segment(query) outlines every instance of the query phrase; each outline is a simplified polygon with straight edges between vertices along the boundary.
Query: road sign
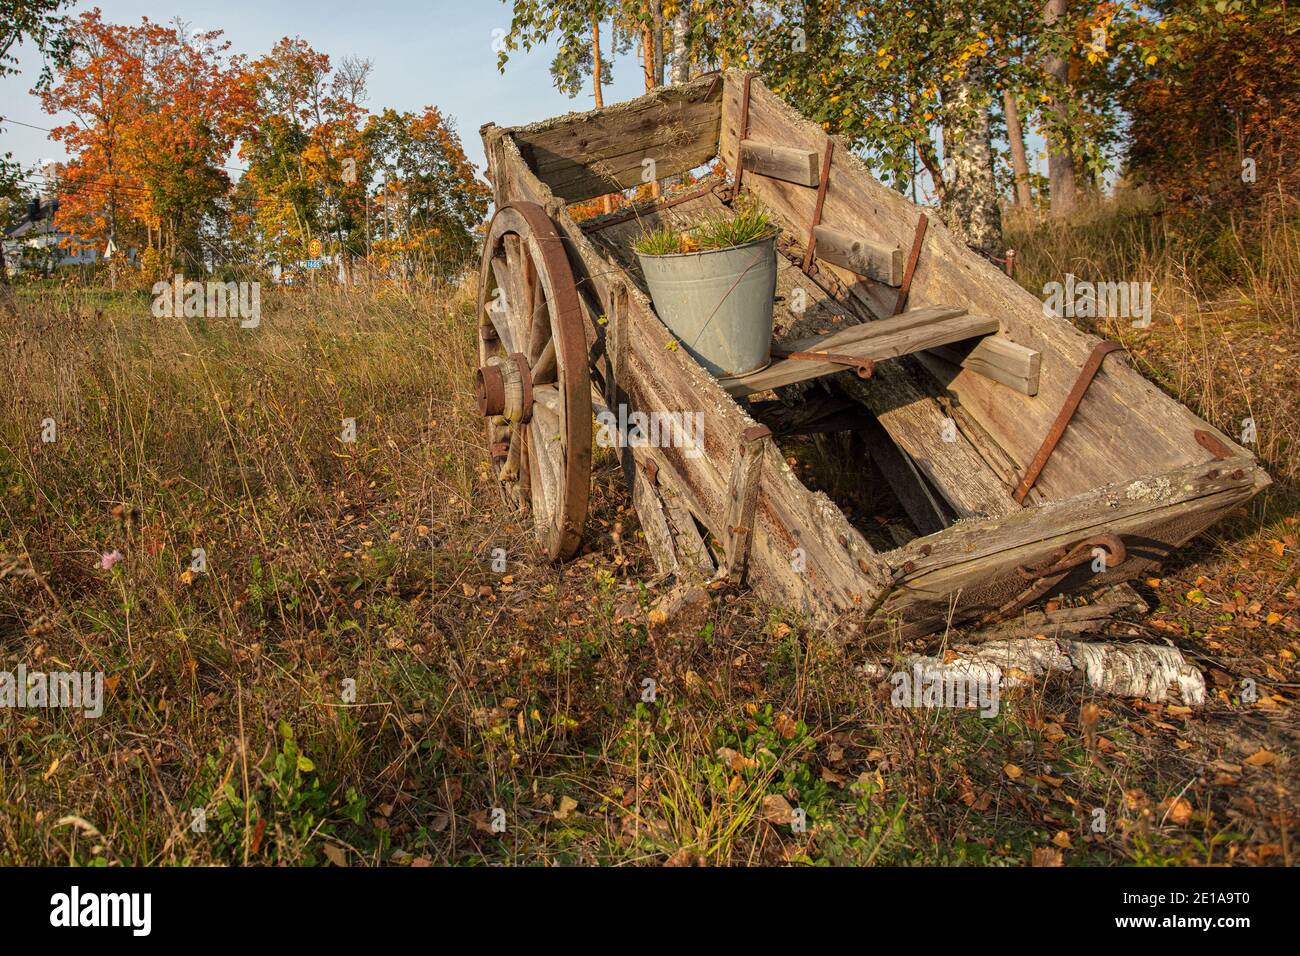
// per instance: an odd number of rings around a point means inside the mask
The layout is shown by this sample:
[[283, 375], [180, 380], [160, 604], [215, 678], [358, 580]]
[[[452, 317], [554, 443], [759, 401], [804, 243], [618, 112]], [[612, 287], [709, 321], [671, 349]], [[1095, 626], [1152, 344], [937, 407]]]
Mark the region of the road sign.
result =
[[321, 255], [322, 249], [322, 242], [318, 239], [312, 239], [309, 244], [309, 253], [312, 258], [317, 258]]

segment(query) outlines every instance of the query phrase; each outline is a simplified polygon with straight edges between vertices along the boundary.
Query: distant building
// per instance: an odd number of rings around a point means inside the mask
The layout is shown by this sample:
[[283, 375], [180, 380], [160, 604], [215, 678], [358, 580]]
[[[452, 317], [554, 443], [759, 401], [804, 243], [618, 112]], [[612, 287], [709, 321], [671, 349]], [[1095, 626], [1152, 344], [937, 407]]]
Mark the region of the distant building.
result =
[[60, 267], [92, 265], [99, 260], [99, 253], [92, 243], [75, 238], [55, 225], [55, 214], [59, 208], [59, 200], [36, 198], [29, 203], [23, 219], [4, 234], [4, 255], [6, 267], [11, 275], [26, 270], [52, 271]]

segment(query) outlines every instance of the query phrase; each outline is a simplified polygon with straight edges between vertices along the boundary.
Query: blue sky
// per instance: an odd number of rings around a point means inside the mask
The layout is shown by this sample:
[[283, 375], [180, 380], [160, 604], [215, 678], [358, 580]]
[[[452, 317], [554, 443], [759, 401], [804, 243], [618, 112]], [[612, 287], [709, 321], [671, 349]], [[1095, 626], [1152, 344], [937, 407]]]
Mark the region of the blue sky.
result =
[[[223, 29], [237, 52], [256, 54], [267, 51], [283, 36], [300, 36], [335, 62], [349, 55], [373, 61], [368, 109], [413, 110], [434, 104], [455, 120], [469, 159], [482, 171], [483, 155], [478, 129], [484, 122], [515, 125], [594, 106], [590, 91], [572, 100], [554, 89], [548, 69], [554, 50], [546, 48], [514, 52], [504, 75], [497, 72], [492, 30], [507, 30], [510, 22], [510, 6], [497, 0], [393, 0], [366, 4], [344, 0], [229, 0], [221, 5], [197, 0], [101, 0], [75, 6], [77, 12], [98, 5], [109, 22], [138, 23], [141, 16], [163, 24], [178, 16], [198, 30]], [[28, 47], [19, 55], [23, 73], [0, 79], [0, 116], [39, 126], [57, 126], [29, 93], [41, 66]], [[65, 156], [42, 132], [5, 122], [0, 137], [0, 153], [9, 152], [26, 165]], [[606, 103], [633, 98], [644, 91], [640, 62], [631, 56], [615, 59], [614, 84], [605, 88]]]

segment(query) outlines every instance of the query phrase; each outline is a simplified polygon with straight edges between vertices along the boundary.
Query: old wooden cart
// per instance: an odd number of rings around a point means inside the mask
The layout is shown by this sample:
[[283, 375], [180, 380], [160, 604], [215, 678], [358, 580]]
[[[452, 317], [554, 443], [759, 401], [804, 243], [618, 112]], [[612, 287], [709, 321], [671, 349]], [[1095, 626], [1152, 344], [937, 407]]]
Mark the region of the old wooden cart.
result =
[[[620, 452], [639, 519], [660, 570], [682, 577], [720, 577], [747, 583], [768, 598], [858, 633], [930, 634], [950, 621], [987, 623], [1010, 617], [1040, 598], [1134, 579], [1270, 482], [1251, 454], [1131, 370], [1120, 349], [1045, 313], [1041, 302], [956, 239], [924, 209], [878, 183], [848, 148], [783, 104], [752, 74], [718, 73], [620, 105], [516, 128], [482, 128], [497, 209], [487, 234], [481, 272], [479, 393], [495, 473], [518, 505], [531, 511], [542, 548], [553, 561], [573, 556], [582, 541], [592, 461], [593, 408], [703, 414], [703, 448], [627, 447]], [[645, 229], [722, 210], [742, 191], [759, 198], [781, 224], [774, 362], [738, 380], [712, 378], [676, 341], [654, 312], [629, 244]], [[778, 441], [811, 434], [849, 449], [848, 477], [888, 491], [909, 527], [890, 542], [871, 542], [871, 515], [853, 521], [829, 495], [805, 486]], [[647, 167], [660, 179], [679, 177], [719, 161], [734, 177], [709, 176], [641, 208], [577, 221], [569, 206], [641, 184]]]

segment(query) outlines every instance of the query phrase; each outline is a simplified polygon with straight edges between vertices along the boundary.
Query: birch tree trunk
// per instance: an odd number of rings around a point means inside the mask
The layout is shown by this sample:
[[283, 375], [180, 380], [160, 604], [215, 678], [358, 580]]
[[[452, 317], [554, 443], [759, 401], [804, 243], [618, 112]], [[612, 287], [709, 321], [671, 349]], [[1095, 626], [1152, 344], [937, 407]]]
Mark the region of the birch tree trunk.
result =
[[1030, 186], [1030, 176], [1018, 107], [1014, 94], [1008, 89], [1003, 90], [1003, 104], [1013, 169], [1015, 202], [1025, 210], [1032, 207], [1032, 196]]
[[[1047, 130], [1049, 175], [1049, 192], [1051, 213], [1054, 217], [1068, 214], [1074, 209], [1077, 199], [1077, 188], [1072, 144], [1068, 132], [1068, 109], [1058, 93], [1048, 108], [1053, 118], [1054, 129]], [[1065, 58], [1053, 55], [1044, 59], [1044, 70], [1063, 88], [1068, 82], [1068, 64]], [[1043, 17], [1045, 27], [1050, 28], [1066, 15], [1068, 0], [1047, 0]]]
[[672, 81], [675, 85], [687, 83], [690, 78], [690, 63], [688, 43], [689, 25], [689, 3], [684, 0], [679, 0], [678, 10], [673, 20], [672, 67]]
[[968, 245], [987, 255], [993, 255], [1000, 251], [1002, 240], [1001, 216], [995, 180], [990, 135], [989, 111], [991, 95], [986, 69], [972, 65], [945, 91], [944, 148], [945, 157], [942, 213], [948, 227]]

